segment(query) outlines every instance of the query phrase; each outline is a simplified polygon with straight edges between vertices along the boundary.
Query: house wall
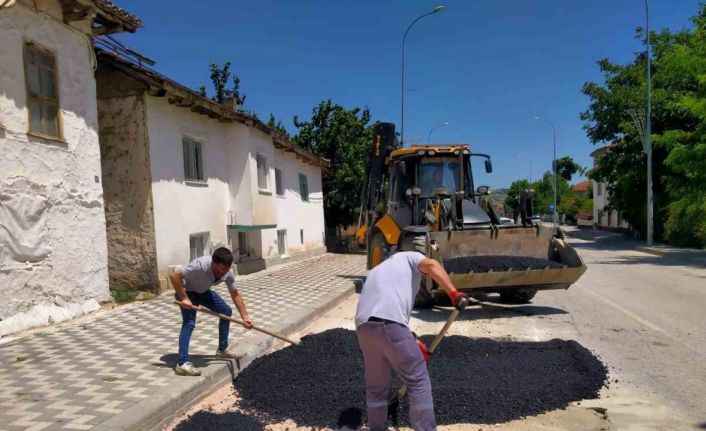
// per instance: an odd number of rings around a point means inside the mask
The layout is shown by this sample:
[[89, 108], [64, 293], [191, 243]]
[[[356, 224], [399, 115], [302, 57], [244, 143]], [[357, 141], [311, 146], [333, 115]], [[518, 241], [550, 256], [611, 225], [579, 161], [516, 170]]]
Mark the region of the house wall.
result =
[[[324, 220], [321, 169], [297, 159], [292, 152], [291, 154], [277, 149], [274, 153], [274, 162], [272, 174], [274, 191], [274, 167], [281, 169], [284, 192], [284, 197], [276, 196], [277, 228], [263, 231], [263, 244], [264, 258], [278, 256], [277, 229], [287, 229], [286, 244], [287, 254], [295, 254], [308, 251], [324, 252]], [[299, 173], [306, 174], [309, 191], [309, 202], [302, 201], [300, 193]], [[300, 229], [304, 230], [304, 240], [302, 244], [300, 235]]]
[[[221, 246], [228, 246], [227, 220], [231, 205], [231, 196], [239, 194], [230, 190], [229, 179], [238, 173], [231, 172], [235, 169], [230, 163], [228, 134], [225, 129], [227, 125], [205, 116], [192, 113], [190, 109], [169, 104], [166, 98], [146, 96], [150, 163], [152, 174], [152, 189], [158, 270], [160, 278], [165, 278], [170, 265], [186, 265], [190, 258], [190, 247], [189, 238], [191, 234], [209, 233], [208, 251]], [[185, 181], [182, 141], [183, 134], [203, 140], [202, 148], [205, 182]]]
[[[39, 325], [60, 321], [97, 309], [100, 301], [109, 300], [106, 236], [97, 121], [96, 91], [88, 41], [84, 35], [31, 10], [22, 2], [0, 11], [0, 125], [0, 224], [0, 285], [7, 294], [0, 303], [0, 335]], [[24, 40], [30, 40], [56, 54], [63, 142], [28, 136], [28, 118], [23, 51]], [[60, 14], [59, 2], [39, 1], [38, 5], [50, 13]]]
[[110, 284], [113, 289], [123, 286], [131, 286], [141, 290], [158, 290], [157, 263], [151, 181], [149, 146], [145, 105], [145, 86], [121, 72], [101, 65], [96, 74], [98, 101], [98, 117], [108, 246], [108, 263]]
[[[609, 199], [605, 184], [593, 180], [593, 221], [597, 227], [620, 229], [630, 229], [630, 224], [623, 220], [619, 223], [619, 215], [617, 211], [604, 209], [609, 205]], [[599, 188], [601, 189], [601, 195], [598, 194]]]
[[[277, 223], [277, 217], [275, 203], [275, 180], [273, 166], [275, 159], [271, 136], [254, 128], [248, 128], [248, 141], [250, 150], [249, 159], [250, 157], [251, 190], [253, 206], [252, 207], [252, 225], [272, 225]], [[258, 182], [257, 165], [256, 158], [257, 154], [265, 156], [267, 160], [268, 170], [267, 179], [267, 189], [260, 189]], [[267, 253], [266, 249], [261, 252]]]

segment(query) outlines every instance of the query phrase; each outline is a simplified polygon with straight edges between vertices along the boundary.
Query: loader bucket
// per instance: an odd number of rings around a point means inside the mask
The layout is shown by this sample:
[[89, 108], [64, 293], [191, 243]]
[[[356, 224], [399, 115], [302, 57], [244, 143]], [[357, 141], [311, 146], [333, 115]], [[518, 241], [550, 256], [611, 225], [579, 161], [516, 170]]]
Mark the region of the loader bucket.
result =
[[495, 291], [514, 288], [528, 288], [541, 290], [552, 289], [565, 289], [578, 280], [587, 268], [575, 250], [561, 239], [553, 236], [550, 229], [542, 227], [503, 226], [498, 228], [440, 232], [429, 233], [430, 246], [428, 255], [444, 264], [455, 286], [460, 290]]

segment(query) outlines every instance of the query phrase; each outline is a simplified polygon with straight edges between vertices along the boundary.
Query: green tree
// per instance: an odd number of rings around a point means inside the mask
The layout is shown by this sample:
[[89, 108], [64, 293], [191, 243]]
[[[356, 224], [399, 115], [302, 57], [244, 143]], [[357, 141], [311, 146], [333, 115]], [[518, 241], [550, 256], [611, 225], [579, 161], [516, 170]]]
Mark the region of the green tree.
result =
[[668, 154], [664, 162], [667, 169], [664, 181], [669, 200], [667, 204], [667, 218], [665, 228], [665, 236], [672, 243], [679, 245], [695, 245], [706, 246], [706, 5], [702, 5], [699, 14], [691, 19], [695, 25], [694, 31], [675, 36], [671, 43], [660, 49], [657, 66], [664, 71], [658, 82], [666, 91], [675, 93], [676, 102], [674, 107], [681, 115], [682, 122], [676, 127], [669, 125], [664, 132], [654, 137], [655, 144]]
[[570, 181], [574, 174], [578, 173], [582, 175], [585, 171], [585, 169], [574, 161], [570, 156], [565, 156], [555, 161], [556, 170], [558, 175], [568, 181]]
[[372, 141], [373, 127], [369, 110], [357, 108], [347, 109], [329, 100], [321, 101], [313, 110], [311, 120], [302, 122], [295, 116], [294, 123], [298, 130], [293, 142], [317, 155], [330, 160], [331, 166], [325, 174], [323, 180], [325, 221], [327, 228], [348, 227], [356, 221], [356, 212], [361, 200], [367, 153]]
[[[650, 35], [654, 55], [652, 71], [652, 117], [654, 214], [655, 239], [665, 239], [674, 244], [706, 246], [706, 93], [706, 5], [701, 5], [698, 14], [691, 19], [695, 28], [672, 33], [667, 30]], [[638, 231], [644, 234], [646, 227], [646, 162], [639, 131], [628, 113], [629, 109], [642, 109], [645, 103], [646, 83], [645, 77], [646, 57], [644, 52], [636, 54], [634, 60], [624, 65], [614, 64], [605, 59], [598, 62], [604, 77], [603, 85], [587, 82], [582, 90], [590, 99], [589, 109], [579, 116], [586, 122], [584, 127], [591, 141], [598, 144], [612, 143], [607, 152], [599, 158], [597, 166], [591, 171], [590, 178], [606, 183], [612, 208], [622, 212], [625, 219]], [[644, 39], [644, 31], [637, 29], [637, 38]]]
[[[214, 93], [213, 100], [220, 104], [224, 104], [227, 98], [234, 98], [236, 109], [241, 110], [246, 98], [240, 91], [240, 79], [237, 75], [233, 75], [232, 84], [232, 88], [227, 88], [231, 75], [230, 67], [232, 63], [226, 62], [222, 68], [216, 63], [212, 61], [209, 66], [210, 72], [210, 78], [212, 82]], [[206, 90], [204, 86], [201, 86], [198, 91], [200, 95], [206, 95]]]
[[507, 192], [507, 196], [504, 203], [505, 213], [510, 215], [514, 215], [519, 205], [519, 198], [521, 191], [527, 189], [531, 189], [531, 185], [528, 180], [524, 179], [516, 180], [511, 183], [510, 187]]
[[[530, 189], [534, 190], [533, 202], [535, 214], [548, 214], [550, 205], [554, 203], [554, 178], [551, 171], [547, 171], [543, 175], [541, 179], [531, 183], [524, 179], [513, 181], [509, 189], [505, 203], [506, 214], [513, 214], [519, 204], [519, 200], [520, 192], [525, 189]], [[587, 198], [581, 196], [574, 191], [566, 179], [557, 175], [557, 203], [558, 213], [567, 215], [570, 218], [574, 218], [575, 214], [585, 209]]]
[[291, 138], [289, 134], [284, 126], [281, 121], [277, 120], [276, 119], [272, 113], [271, 112], [269, 118], [267, 122], [267, 126], [278, 132], [288, 139]]

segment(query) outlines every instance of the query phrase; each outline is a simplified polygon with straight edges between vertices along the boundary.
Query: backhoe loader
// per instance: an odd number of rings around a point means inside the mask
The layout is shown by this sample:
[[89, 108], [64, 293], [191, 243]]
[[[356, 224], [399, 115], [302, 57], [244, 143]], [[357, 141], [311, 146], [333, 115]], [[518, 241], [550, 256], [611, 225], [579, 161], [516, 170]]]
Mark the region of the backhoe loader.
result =
[[[468, 145], [413, 145], [409, 148], [395, 149], [395, 132], [393, 123], [380, 123], [375, 130], [374, 139], [368, 154], [360, 222], [356, 234], [357, 243], [366, 249], [368, 269], [375, 267], [394, 251], [418, 251], [441, 262], [449, 273], [455, 286], [469, 295], [480, 293], [499, 293], [503, 302], [522, 303], [530, 301], [538, 290], [566, 289], [585, 272], [586, 267], [577, 252], [564, 241], [563, 233], [533, 221], [532, 189], [522, 191], [519, 198], [518, 224], [502, 224], [493, 206], [489, 188], [483, 185], [475, 188], [471, 159], [481, 157], [487, 173], [493, 172], [489, 155], [473, 153]], [[437, 287], [431, 279], [424, 278], [415, 302], [417, 306], [430, 306], [437, 300]]]

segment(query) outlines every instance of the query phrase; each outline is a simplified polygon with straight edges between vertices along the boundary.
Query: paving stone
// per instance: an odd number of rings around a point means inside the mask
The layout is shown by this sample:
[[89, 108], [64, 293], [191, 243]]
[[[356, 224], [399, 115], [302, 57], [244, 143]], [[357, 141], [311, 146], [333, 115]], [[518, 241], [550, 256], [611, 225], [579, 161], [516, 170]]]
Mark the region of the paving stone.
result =
[[[0, 378], [3, 388], [0, 392], [0, 430], [87, 430], [121, 414], [145, 400], [173, 391], [182, 377], [176, 376], [172, 370], [177, 356], [177, 344], [181, 318], [178, 308], [172, 304], [174, 294], [166, 294], [156, 300], [130, 305], [99, 314], [91, 320], [67, 324], [52, 332], [42, 332], [0, 345]], [[322, 256], [253, 274], [237, 277], [236, 282], [255, 324], [268, 328], [275, 328], [295, 313], [310, 309], [324, 298], [351, 288], [354, 278], [366, 273], [364, 256], [327, 254]], [[190, 351], [196, 366], [208, 364], [217, 348], [217, 318], [200, 314], [191, 340]], [[250, 342], [258, 339], [256, 333], [233, 324], [231, 328], [230, 343], [237, 351], [252, 347]], [[227, 302], [231, 303], [225, 285], [215, 288]]]

